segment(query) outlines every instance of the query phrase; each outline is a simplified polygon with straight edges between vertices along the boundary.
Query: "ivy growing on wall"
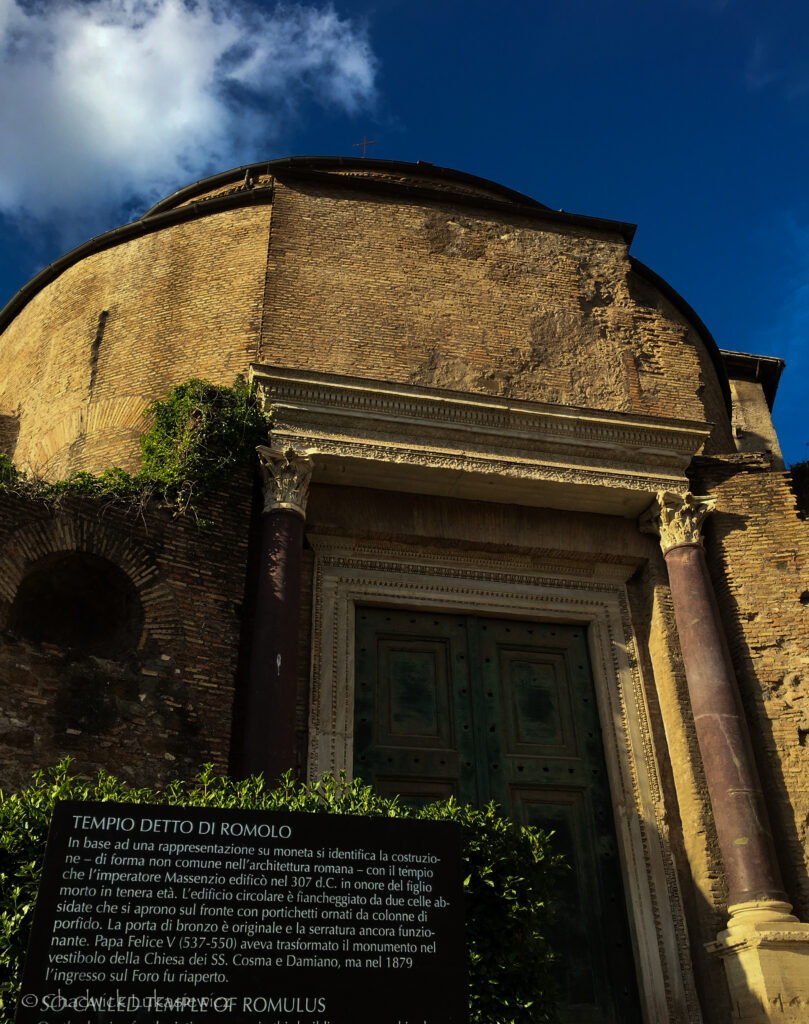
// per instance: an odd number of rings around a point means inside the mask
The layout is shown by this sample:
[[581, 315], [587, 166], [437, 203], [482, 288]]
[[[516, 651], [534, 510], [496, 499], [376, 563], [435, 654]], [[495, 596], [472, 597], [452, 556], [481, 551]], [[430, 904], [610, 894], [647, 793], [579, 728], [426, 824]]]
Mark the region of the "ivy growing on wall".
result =
[[0, 488], [46, 502], [56, 502], [65, 495], [80, 495], [108, 499], [138, 507], [153, 499], [177, 513], [196, 510], [197, 504], [254, 453], [256, 445], [266, 443], [271, 420], [259, 408], [254, 389], [240, 377], [231, 388], [194, 378], [171, 389], [166, 398], [152, 403], [144, 413], [152, 422], [140, 440], [142, 460], [141, 470], [134, 475], [116, 466], [98, 474], [78, 471], [57, 482], [48, 482], [20, 471], [6, 455], [0, 455]]

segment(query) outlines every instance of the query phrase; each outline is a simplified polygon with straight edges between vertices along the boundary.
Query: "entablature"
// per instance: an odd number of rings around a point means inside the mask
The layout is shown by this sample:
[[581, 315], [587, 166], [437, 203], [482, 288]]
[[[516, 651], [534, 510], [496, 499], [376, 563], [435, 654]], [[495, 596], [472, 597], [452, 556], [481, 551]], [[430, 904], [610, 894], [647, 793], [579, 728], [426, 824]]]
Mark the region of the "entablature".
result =
[[687, 491], [686, 469], [711, 432], [709, 423], [548, 404], [255, 364], [251, 369], [266, 411], [273, 413], [272, 447], [307, 452], [313, 460], [315, 482], [544, 507], [636, 516], [648, 506], [651, 496], [662, 490]]

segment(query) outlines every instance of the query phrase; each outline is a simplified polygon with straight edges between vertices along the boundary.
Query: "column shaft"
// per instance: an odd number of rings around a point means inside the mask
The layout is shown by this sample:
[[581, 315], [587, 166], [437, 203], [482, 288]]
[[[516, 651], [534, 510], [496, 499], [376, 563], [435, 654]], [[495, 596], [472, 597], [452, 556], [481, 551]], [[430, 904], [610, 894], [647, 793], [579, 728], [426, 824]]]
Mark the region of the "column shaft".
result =
[[295, 720], [301, 583], [300, 579], [306, 503], [313, 464], [309, 455], [259, 445], [257, 452], [264, 481], [264, 508], [261, 526], [260, 560], [246, 692], [241, 764], [244, 774], [263, 774], [266, 781], [273, 784], [285, 771], [297, 768]]
[[300, 609], [300, 578], [304, 520], [298, 512], [279, 508], [263, 516], [261, 527], [260, 569], [248, 676], [244, 743], [242, 763], [245, 774], [263, 773], [266, 780], [273, 783], [286, 769], [296, 769], [295, 721], [298, 633]]
[[732, 663], [705, 557], [701, 544], [678, 544], [665, 552], [676, 620], [696, 729], [729, 888], [729, 905], [756, 900], [786, 901], [768, 818]]

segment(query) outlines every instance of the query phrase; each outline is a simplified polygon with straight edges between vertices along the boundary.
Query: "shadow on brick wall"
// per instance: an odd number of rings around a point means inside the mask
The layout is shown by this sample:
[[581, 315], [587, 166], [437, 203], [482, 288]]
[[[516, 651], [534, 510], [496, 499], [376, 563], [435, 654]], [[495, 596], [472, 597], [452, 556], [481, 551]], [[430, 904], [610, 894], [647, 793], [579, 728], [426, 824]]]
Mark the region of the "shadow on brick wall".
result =
[[19, 432], [19, 417], [15, 415], [0, 414], [0, 454], [8, 455], [13, 457]]

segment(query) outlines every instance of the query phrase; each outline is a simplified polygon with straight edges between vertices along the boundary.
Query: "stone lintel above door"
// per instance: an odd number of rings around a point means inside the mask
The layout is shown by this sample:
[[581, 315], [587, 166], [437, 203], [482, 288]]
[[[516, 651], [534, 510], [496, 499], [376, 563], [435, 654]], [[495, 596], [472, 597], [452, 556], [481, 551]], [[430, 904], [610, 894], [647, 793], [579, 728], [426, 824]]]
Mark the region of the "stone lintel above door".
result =
[[649, 495], [665, 490], [688, 490], [685, 470], [711, 431], [708, 423], [555, 405], [254, 364], [250, 376], [257, 383], [266, 411], [273, 411], [272, 447], [305, 450], [314, 458], [314, 482], [518, 504], [535, 507], [560, 508], [636, 517], [649, 505]]

